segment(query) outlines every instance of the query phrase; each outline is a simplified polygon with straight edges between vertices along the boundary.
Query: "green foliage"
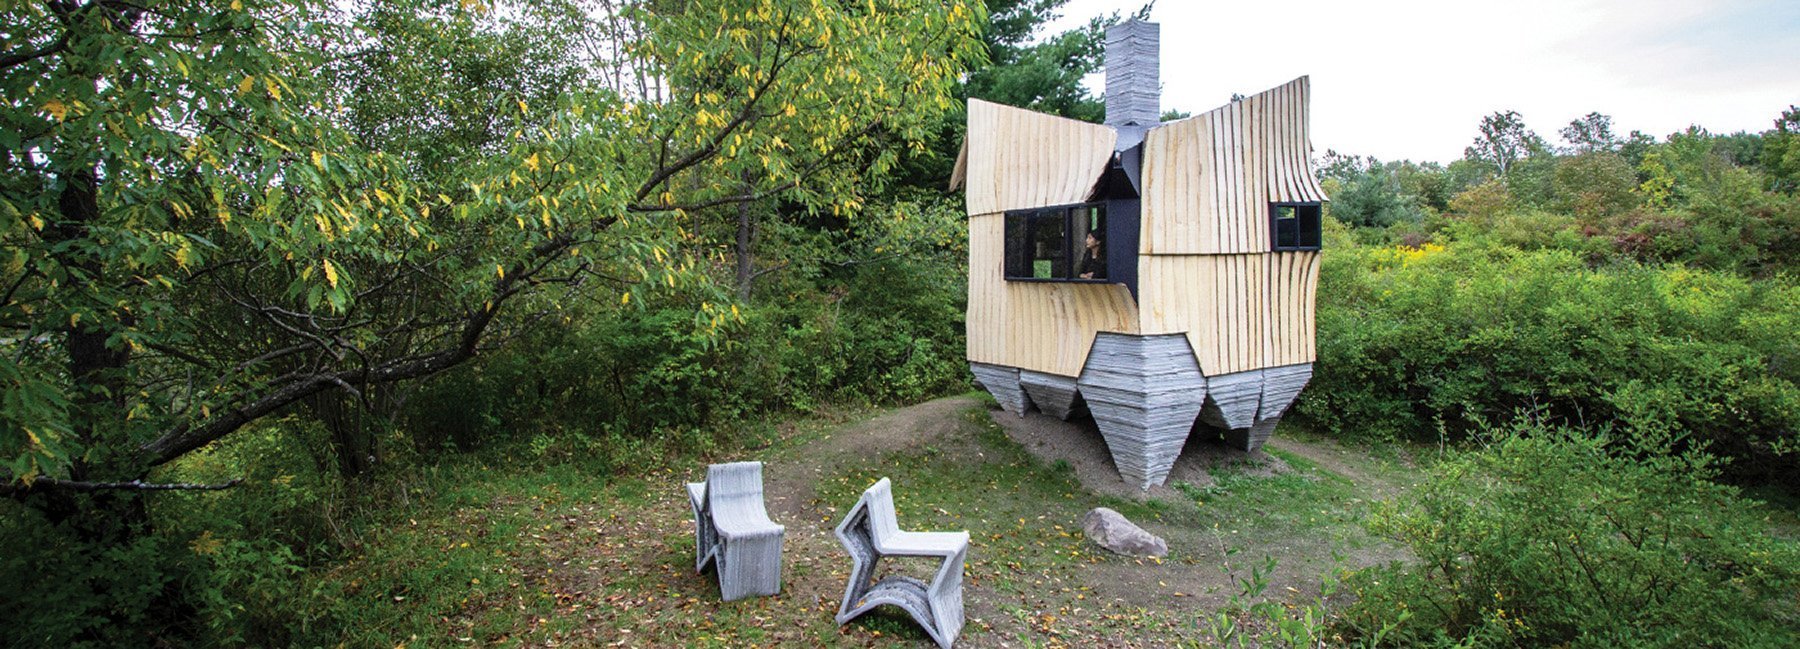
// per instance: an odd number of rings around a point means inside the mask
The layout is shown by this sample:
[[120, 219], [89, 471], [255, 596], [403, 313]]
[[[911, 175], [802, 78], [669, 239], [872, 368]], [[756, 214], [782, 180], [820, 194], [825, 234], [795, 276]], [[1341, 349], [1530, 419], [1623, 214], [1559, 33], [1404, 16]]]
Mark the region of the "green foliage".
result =
[[777, 303], [740, 309], [741, 319], [714, 332], [694, 323], [695, 305], [665, 304], [644, 309], [573, 311], [566, 323], [547, 326], [498, 355], [456, 370], [427, 385], [408, 401], [404, 426], [420, 449], [514, 447], [530, 439], [541, 439], [537, 454], [597, 456], [604, 462], [628, 465], [643, 453], [624, 451], [638, 445], [681, 455], [709, 449], [718, 435], [761, 413], [790, 410], [806, 411], [835, 400], [890, 402], [916, 400], [966, 388], [959, 323], [962, 315], [960, 277], [947, 265], [895, 259], [855, 267], [841, 285], [799, 289]]
[[1793, 361], [1800, 353], [1790, 332], [1800, 327], [1800, 291], [1785, 281], [1750, 281], [1728, 273], [1676, 267], [1588, 268], [1581, 255], [1556, 247], [1531, 251], [1464, 240], [1418, 247], [1365, 247], [1333, 240], [1323, 263], [1318, 321], [1319, 357], [1311, 387], [1302, 395], [1297, 411], [1328, 429], [1367, 437], [1427, 441], [1467, 438], [1485, 422], [1503, 420], [1519, 409], [1540, 410], [1546, 418], [1569, 422], [1615, 422], [1627, 436], [1683, 430], [1691, 442], [1730, 458], [1733, 475], [1781, 479], [1795, 475], [1800, 425], [1800, 379]]
[[1358, 597], [1343, 613], [1338, 626], [1353, 637], [1384, 632], [1392, 646], [1773, 647], [1799, 643], [1800, 552], [1793, 543], [1774, 539], [1752, 503], [1713, 481], [1709, 463], [1701, 456], [1664, 454], [1664, 450], [1525, 423], [1497, 436], [1486, 448], [1460, 454], [1433, 467], [1430, 479], [1397, 502], [1383, 505], [1370, 520], [1370, 530], [1407, 546], [1418, 561], [1362, 570], [1347, 581]]
[[1408, 161], [1384, 164], [1377, 160], [1327, 152], [1323, 172], [1324, 178], [1334, 183], [1326, 188], [1332, 199], [1327, 205], [1328, 213], [1339, 221], [1358, 227], [1386, 227], [1401, 223], [1416, 223], [1422, 221], [1435, 193], [1435, 183], [1418, 181], [1437, 178], [1432, 167], [1421, 167]]
[[0, 623], [7, 631], [7, 645], [23, 647], [90, 647], [145, 646], [155, 637], [181, 638], [186, 632], [174, 623], [190, 613], [198, 602], [182, 596], [178, 584], [205, 576], [204, 568], [178, 539], [165, 536], [141, 536], [124, 543], [101, 545], [89, 541], [66, 526], [45, 518], [44, 512], [9, 500], [0, 502], [0, 542], [8, 550], [0, 555], [0, 575], [5, 575], [10, 594], [0, 608]]
[[1624, 158], [1614, 153], [1600, 151], [1562, 158], [1556, 161], [1553, 177], [1555, 207], [1560, 211], [1574, 214], [1587, 223], [1636, 207], [1638, 201], [1632, 192], [1638, 182], [1634, 171]]
[[1775, 128], [1765, 134], [1759, 162], [1769, 175], [1771, 189], [1793, 195], [1800, 187], [1800, 106], [1790, 106], [1775, 122]]
[[1465, 159], [1488, 166], [1503, 178], [1512, 172], [1516, 164], [1545, 150], [1546, 146], [1542, 139], [1525, 125], [1522, 117], [1515, 111], [1508, 110], [1494, 113], [1484, 117], [1479, 128], [1479, 134], [1465, 151]]
[[1030, 42], [1042, 25], [1058, 17], [1057, 9], [1068, 0], [987, 0], [991, 26], [986, 35], [989, 65], [974, 69], [966, 80], [966, 96], [1092, 122], [1100, 122], [1104, 115], [1103, 101], [1089, 94], [1081, 83], [1083, 77], [1099, 70], [1104, 46], [1104, 29], [1118, 20], [1118, 15], [1095, 18], [1082, 27], [1048, 37], [1040, 42]]

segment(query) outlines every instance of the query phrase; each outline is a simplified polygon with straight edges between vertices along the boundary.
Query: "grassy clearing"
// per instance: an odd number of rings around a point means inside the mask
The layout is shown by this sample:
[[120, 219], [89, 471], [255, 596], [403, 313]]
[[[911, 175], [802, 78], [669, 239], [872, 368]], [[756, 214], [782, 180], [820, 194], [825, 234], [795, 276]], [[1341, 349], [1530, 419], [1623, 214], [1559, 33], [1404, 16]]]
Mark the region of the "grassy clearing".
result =
[[[357, 556], [328, 572], [307, 576], [318, 628], [337, 633], [351, 646], [569, 645], [688, 646], [877, 646], [927, 643], [925, 634], [899, 614], [874, 615], [839, 629], [832, 620], [850, 563], [829, 531], [866, 486], [883, 476], [892, 479], [903, 528], [921, 530], [968, 530], [973, 540], [964, 580], [968, 620], [959, 646], [1050, 646], [1215, 644], [1213, 615], [1254, 576], [1264, 581], [1253, 600], [1287, 601], [1316, 593], [1321, 575], [1350, 555], [1378, 556], [1381, 545], [1359, 529], [1367, 495], [1349, 480], [1293, 452], [1276, 453], [1292, 470], [1269, 475], [1250, 466], [1217, 469], [1213, 486], [1186, 489], [1194, 504], [1132, 501], [1096, 496], [1082, 489], [1068, 466], [1046, 466], [1007, 438], [982, 409], [970, 409], [941, 437], [897, 452], [856, 455], [828, 462], [820, 449], [847, 427], [842, 415], [771, 428], [752, 445], [769, 466], [820, 466], [796, 517], [771, 505], [773, 515], [789, 528], [781, 596], [720, 603], [712, 575], [694, 576], [691, 524], [679, 483], [695, 477], [700, 460], [673, 466], [644, 466], [631, 476], [609, 478], [566, 465], [535, 470], [475, 465], [429, 471], [406, 491], [410, 502], [390, 518], [369, 525]], [[1114, 556], [1084, 541], [1079, 519], [1094, 506], [1110, 506], [1170, 540], [1171, 556], [1159, 561]], [[1264, 556], [1277, 558], [1278, 569], [1262, 570]], [[912, 573], [929, 567], [900, 565]]]

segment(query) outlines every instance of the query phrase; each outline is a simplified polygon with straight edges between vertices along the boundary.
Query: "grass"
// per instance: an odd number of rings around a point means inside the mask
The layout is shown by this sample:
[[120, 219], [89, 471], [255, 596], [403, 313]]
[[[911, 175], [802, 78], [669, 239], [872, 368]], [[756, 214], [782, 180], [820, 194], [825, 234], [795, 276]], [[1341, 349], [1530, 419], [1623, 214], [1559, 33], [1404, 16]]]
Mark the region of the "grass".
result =
[[[1157, 644], [1210, 642], [1202, 618], [1212, 614], [1265, 550], [1282, 557], [1287, 574], [1274, 575], [1271, 599], [1314, 589], [1336, 550], [1375, 545], [1358, 527], [1367, 496], [1348, 480], [1292, 452], [1277, 454], [1292, 470], [1265, 476], [1249, 465], [1218, 470], [1213, 486], [1184, 488], [1196, 506], [1100, 497], [1082, 489], [1067, 464], [1047, 465], [1021, 449], [979, 408], [963, 412], [957, 431], [908, 451], [860, 457], [821, 470], [804, 505], [818, 520], [777, 519], [789, 527], [782, 595], [720, 603], [712, 576], [693, 574], [691, 524], [679, 484], [704, 462], [688, 460], [669, 466], [639, 465], [631, 475], [610, 477], [573, 463], [533, 469], [471, 462], [423, 471], [401, 491], [408, 503], [362, 522], [355, 554], [329, 569], [304, 574], [307, 603], [297, 605], [298, 627], [310, 630], [290, 643], [358, 646], [597, 645], [732, 647], [781, 645], [856, 646], [928, 642], [925, 633], [897, 612], [868, 616], [840, 629], [832, 619], [849, 563], [828, 531], [869, 484], [884, 476], [893, 480], [901, 525], [908, 530], [969, 530], [972, 541], [964, 579], [968, 616], [961, 645], [1082, 646], [1155, 638]], [[1110, 507], [1147, 526], [1170, 531], [1171, 555], [1164, 560], [1129, 558], [1107, 553], [1083, 539], [1079, 520], [1096, 505]], [[845, 424], [874, 414], [857, 410], [761, 429], [752, 447], [764, 462], [803, 463]], [[917, 573], [930, 567], [900, 566]]]

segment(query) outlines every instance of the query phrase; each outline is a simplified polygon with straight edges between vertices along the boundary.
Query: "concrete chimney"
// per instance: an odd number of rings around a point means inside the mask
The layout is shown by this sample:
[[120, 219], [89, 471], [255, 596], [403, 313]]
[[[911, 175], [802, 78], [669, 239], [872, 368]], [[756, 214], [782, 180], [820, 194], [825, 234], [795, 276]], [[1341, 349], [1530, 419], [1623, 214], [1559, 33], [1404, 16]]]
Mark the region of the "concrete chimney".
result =
[[1142, 141], [1143, 133], [1161, 121], [1159, 60], [1160, 26], [1155, 23], [1132, 19], [1108, 28], [1104, 55], [1106, 124], [1120, 130], [1120, 150], [1126, 149]]

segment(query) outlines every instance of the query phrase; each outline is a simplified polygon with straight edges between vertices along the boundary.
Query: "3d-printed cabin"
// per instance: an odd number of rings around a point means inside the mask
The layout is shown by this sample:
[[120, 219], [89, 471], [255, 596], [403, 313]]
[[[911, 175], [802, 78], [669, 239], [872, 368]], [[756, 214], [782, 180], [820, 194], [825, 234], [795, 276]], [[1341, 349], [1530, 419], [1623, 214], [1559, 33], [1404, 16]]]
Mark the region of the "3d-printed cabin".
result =
[[1107, 125], [1091, 124], [970, 99], [966, 138], [953, 185], [965, 185], [971, 247], [966, 351], [976, 378], [1010, 412], [1023, 416], [1029, 406], [1065, 419], [1085, 401], [1124, 479], [1146, 488], [1163, 482], [1191, 432], [1202, 422], [1223, 431], [1228, 443], [1248, 451], [1259, 448], [1311, 376], [1323, 193], [1309, 166], [1307, 77], [1187, 119], [1160, 124], [1157, 25], [1133, 20], [1107, 31]]

